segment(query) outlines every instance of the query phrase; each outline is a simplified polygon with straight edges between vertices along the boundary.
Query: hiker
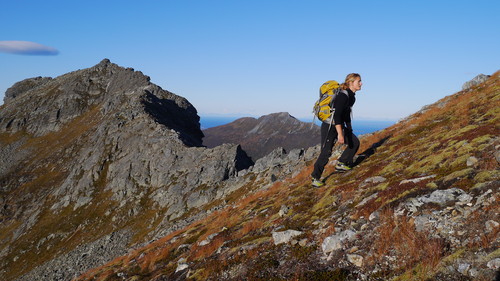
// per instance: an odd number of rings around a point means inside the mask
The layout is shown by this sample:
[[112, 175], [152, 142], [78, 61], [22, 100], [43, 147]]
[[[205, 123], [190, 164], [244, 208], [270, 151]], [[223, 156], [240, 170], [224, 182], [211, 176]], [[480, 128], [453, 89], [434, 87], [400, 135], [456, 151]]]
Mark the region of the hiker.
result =
[[333, 146], [336, 142], [347, 145], [347, 146], [339, 159], [335, 167], [339, 171], [347, 171], [353, 168], [353, 159], [359, 147], [360, 143], [358, 139], [353, 133], [351, 122], [351, 109], [355, 102], [355, 93], [361, 89], [362, 84], [360, 75], [356, 73], [351, 73], [346, 76], [345, 82], [340, 85], [341, 91], [335, 98], [333, 106], [335, 110], [333, 116], [333, 125], [322, 121], [321, 130], [321, 151], [319, 156], [314, 165], [314, 169], [312, 173], [312, 185], [315, 187], [322, 187], [324, 184], [320, 179], [326, 165], [332, 153]]

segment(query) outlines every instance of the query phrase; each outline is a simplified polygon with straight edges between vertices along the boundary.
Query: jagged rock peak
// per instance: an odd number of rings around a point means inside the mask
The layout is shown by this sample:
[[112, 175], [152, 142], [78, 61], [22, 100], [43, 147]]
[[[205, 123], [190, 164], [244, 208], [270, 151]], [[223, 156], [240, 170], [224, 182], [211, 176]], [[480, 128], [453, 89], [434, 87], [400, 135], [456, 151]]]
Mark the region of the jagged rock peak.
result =
[[[115, 68], [123, 68], [116, 64], [112, 63], [109, 59], [106, 58], [102, 60], [99, 63], [89, 69], [96, 70], [101, 70], [105, 69], [109, 67]], [[128, 68], [124, 68], [122, 69], [127, 69], [132, 70], [134, 69]]]
[[100, 62], [99, 63], [98, 65], [107, 65], [111, 63], [111, 61], [109, 59], [105, 58]]
[[116, 71], [117, 70], [124, 70], [134, 72], [139, 75], [144, 77], [148, 82], [150, 81], [150, 77], [146, 75], [145, 75], [140, 71], [135, 71], [135, 69], [131, 67], [123, 67], [116, 64], [112, 62], [109, 59], [105, 58], [104, 59], [94, 66], [88, 69], [91, 70], [103, 71], [108, 68], [109, 68]]
[[96, 65], [92, 67], [67, 73], [55, 78], [30, 78], [17, 83], [7, 91], [6, 98], [7, 102], [0, 113], [0, 131], [6, 131], [15, 132], [25, 130], [29, 133], [40, 136], [53, 131], [58, 131], [63, 125], [94, 108], [98, 107], [101, 115], [109, 118], [114, 115], [127, 120], [131, 120], [144, 114], [156, 122], [176, 131], [185, 142], [189, 138], [189, 145], [200, 146], [203, 135], [199, 125], [199, 117], [195, 108], [184, 98], [167, 91], [150, 82], [150, 78], [139, 71], [135, 71], [131, 68], [125, 68], [112, 63], [108, 59], [104, 59]]

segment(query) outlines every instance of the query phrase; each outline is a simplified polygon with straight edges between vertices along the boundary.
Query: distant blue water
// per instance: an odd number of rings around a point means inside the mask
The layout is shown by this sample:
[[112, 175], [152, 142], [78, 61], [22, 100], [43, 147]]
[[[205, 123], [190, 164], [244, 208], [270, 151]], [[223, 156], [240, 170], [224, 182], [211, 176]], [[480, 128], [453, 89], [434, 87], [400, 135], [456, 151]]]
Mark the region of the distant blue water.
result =
[[203, 130], [209, 128], [227, 124], [232, 122], [242, 117], [212, 117], [200, 116], [200, 122], [202, 131]]
[[364, 134], [371, 133], [384, 129], [395, 124], [397, 122], [395, 121], [387, 121], [367, 120], [353, 120], [352, 125], [354, 132], [356, 135], [360, 135]]
[[[388, 127], [396, 123], [396, 121], [389, 121], [367, 120], [358, 120], [354, 119], [353, 122], [353, 130], [356, 135], [360, 135], [374, 132]], [[242, 117], [213, 117], [201, 116], [200, 121], [202, 130], [205, 129], [218, 126], [227, 124], [232, 122]], [[298, 119], [304, 122], [312, 123], [312, 118], [308, 120], [306, 119]], [[316, 119], [316, 124], [320, 124]]]

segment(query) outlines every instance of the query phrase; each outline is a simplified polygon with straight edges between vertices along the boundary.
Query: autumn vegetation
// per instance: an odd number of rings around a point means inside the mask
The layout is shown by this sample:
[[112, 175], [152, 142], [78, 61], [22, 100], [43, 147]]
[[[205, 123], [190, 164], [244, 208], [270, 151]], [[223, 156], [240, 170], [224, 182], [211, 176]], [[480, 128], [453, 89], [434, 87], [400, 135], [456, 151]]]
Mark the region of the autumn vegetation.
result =
[[[165, 237], [82, 275], [78, 280], [122, 280], [118, 276], [125, 276], [130, 280], [175, 280], [187, 271], [175, 273], [178, 264], [189, 263], [189, 274], [183, 277], [189, 280], [239, 280], [238, 274], [243, 274], [247, 280], [347, 280], [350, 271], [349, 267], [340, 268], [321, 261], [321, 241], [334, 232], [339, 219], [349, 220], [366, 219], [375, 211], [380, 211], [379, 222], [373, 226], [373, 234], [362, 246], [367, 254], [363, 267], [368, 272], [377, 265], [391, 263], [391, 267], [373, 274], [373, 280], [384, 280], [398, 277], [402, 280], [424, 280], [433, 276], [450, 260], [462, 254], [466, 249], [449, 249], [445, 240], [433, 238], [427, 232], [417, 232], [411, 217], [395, 215], [394, 209], [402, 201], [434, 190], [455, 187], [471, 192], [483, 183], [499, 179], [499, 164], [491, 155], [495, 149], [494, 138], [498, 137], [500, 120], [500, 76], [497, 72], [485, 84], [444, 98], [394, 125], [379, 132], [362, 137], [358, 166], [350, 173], [340, 174], [334, 173], [333, 165], [326, 166], [326, 188], [312, 189], [309, 185], [312, 163], [294, 177], [264, 189], [254, 186], [246, 188], [247, 193], [232, 197], [225, 207], [192, 224]], [[288, 229], [300, 230], [304, 233], [296, 242], [305, 239], [306, 245], [274, 245], [271, 236], [272, 231], [280, 231]], [[488, 209], [475, 212], [465, 224], [481, 226], [492, 215], [498, 214], [499, 201]], [[490, 248], [498, 239], [499, 229], [487, 234], [482, 233], [478, 242], [471, 243], [470, 248]], [[380, 183], [363, 182], [373, 176], [383, 176], [386, 180]], [[480, 160], [475, 167], [466, 166], [467, 159], [472, 156]], [[417, 183], [401, 183], [404, 179], [429, 177]], [[283, 204], [291, 208], [285, 216], [279, 216], [278, 212]], [[358, 206], [366, 198], [374, 194], [378, 195]], [[281, 262], [294, 266], [287, 268], [280, 267]], [[342, 218], [333, 217], [338, 212], [345, 214]], [[201, 243], [210, 236], [209, 244]], [[478, 234], [468, 231], [469, 236]], [[396, 258], [387, 262], [389, 256]]]

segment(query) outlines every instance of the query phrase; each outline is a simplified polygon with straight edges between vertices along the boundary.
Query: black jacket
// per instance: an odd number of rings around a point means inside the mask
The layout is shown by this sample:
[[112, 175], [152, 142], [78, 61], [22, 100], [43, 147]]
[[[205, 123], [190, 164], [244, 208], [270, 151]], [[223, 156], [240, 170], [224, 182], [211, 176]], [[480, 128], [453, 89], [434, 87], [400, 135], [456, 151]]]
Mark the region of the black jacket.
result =
[[351, 108], [354, 104], [356, 99], [355, 97], [355, 93], [348, 89], [347, 88], [348, 96], [343, 93], [339, 93], [335, 99], [334, 104], [335, 111], [334, 114], [334, 124], [339, 125], [346, 126], [347, 123], [351, 123], [351, 113], [352, 109]]

